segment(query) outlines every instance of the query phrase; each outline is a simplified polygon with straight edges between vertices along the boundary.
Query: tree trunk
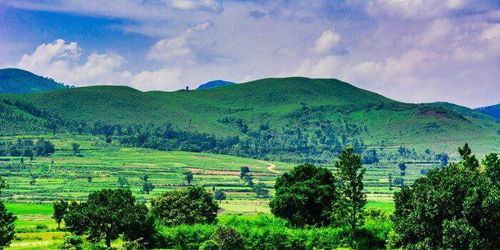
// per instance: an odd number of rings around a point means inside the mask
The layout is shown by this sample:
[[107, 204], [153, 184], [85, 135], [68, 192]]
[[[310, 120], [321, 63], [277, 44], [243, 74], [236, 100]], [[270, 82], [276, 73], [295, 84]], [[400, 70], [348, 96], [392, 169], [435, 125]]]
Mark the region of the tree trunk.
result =
[[61, 223], [59, 220], [58, 223], [58, 230], [62, 230], [61, 229], [60, 225]]
[[108, 237], [106, 237], [105, 242], [106, 245], [109, 249], [111, 246], [111, 239]]

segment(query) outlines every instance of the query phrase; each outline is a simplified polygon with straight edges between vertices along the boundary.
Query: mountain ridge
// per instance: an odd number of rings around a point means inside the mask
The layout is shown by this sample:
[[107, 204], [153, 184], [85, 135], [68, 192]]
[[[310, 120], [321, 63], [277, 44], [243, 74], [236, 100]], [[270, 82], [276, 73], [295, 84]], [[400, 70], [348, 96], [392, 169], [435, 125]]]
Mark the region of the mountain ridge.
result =
[[28, 71], [20, 69], [12, 68], [7, 68], [5, 69], [0, 69], [0, 93], [30, 93], [44, 91], [54, 90], [68, 88], [64, 84], [58, 83], [51, 79], [44, 77], [36, 75]]

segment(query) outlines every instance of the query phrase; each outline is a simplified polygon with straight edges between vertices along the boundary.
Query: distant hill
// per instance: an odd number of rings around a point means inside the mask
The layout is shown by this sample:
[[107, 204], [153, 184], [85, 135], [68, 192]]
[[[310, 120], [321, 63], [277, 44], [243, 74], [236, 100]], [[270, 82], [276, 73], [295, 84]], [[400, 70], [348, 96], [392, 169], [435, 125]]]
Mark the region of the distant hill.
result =
[[24, 70], [11, 68], [5, 69], [0, 69], [0, 93], [29, 93], [52, 90], [68, 88], [62, 84], [58, 83], [51, 79], [39, 76], [32, 73]]
[[198, 90], [209, 89], [214, 88], [231, 85], [233, 85], [236, 83], [222, 80], [214, 80], [216, 81], [211, 81], [201, 85], [196, 89]]
[[[0, 134], [28, 133], [32, 131], [47, 130], [55, 117], [58, 131], [63, 131], [69, 125], [91, 130], [104, 125], [119, 125], [124, 130], [133, 125], [158, 126], [169, 123], [174, 130], [192, 133], [200, 132], [228, 140], [224, 142], [252, 140], [230, 154], [249, 156], [246, 152], [252, 152], [250, 156], [265, 159], [273, 154], [277, 160], [293, 160], [297, 155], [306, 156], [314, 155], [317, 159], [333, 159], [330, 153], [332, 147], [365, 145], [370, 148], [388, 148], [393, 149], [403, 146], [414, 148], [421, 153], [427, 148], [435, 152], [454, 153], [459, 145], [469, 142], [476, 152], [491, 152], [500, 149], [500, 122], [475, 110], [447, 103], [417, 104], [402, 103], [335, 79], [314, 79], [298, 77], [286, 78], [272, 78], [199, 91], [187, 91], [165, 92], [158, 91], [142, 92], [129, 87], [111, 86], [96, 86], [35, 93], [25, 95], [9, 94], [0, 95], [0, 105], [12, 115], [0, 119], [4, 127], [0, 129]], [[177, 134], [184, 140], [195, 140], [187, 135]], [[155, 141], [144, 142], [155, 146]], [[213, 152], [226, 153], [222, 149]], [[188, 150], [200, 150], [195, 147]], [[175, 144], [175, 139], [168, 142]]]
[[477, 110], [480, 112], [481, 112], [497, 119], [500, 120], [500, 104], [496, 104], [498, 105], [494, 105], [480, 108], [476, 109]]

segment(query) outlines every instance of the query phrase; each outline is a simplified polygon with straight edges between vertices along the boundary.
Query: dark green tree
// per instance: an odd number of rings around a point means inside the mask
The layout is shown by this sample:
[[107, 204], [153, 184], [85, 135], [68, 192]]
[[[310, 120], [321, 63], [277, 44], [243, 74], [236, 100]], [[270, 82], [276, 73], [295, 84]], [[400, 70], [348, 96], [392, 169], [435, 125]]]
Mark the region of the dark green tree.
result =
[[486, 155], [485, 160], [484, 158], [482, 162], [486, 169], [486, 173], [493, 183], [495, 185], [499, 187], [500, 187], [500, 159], [497, 154], [493, 153]]
[[35, 146], [36, 155], [39, 156], [48, 156], [54, 153], [55, 151], [55, 146], [49, 141], [47, 141], [42, 138], [43, 139], [38, 140]]
[[[9, 246], [11, 242], [14, 238], [14, 223], [17, 218], [13, 213], [7, 211], [7, 210], [2, 200], [0, 200], [0, 249], [4, 249], [2, 248]], [[0, 177], [0, 196], [1, 194], [1, 189], [5, 188], [6, 184], [4, 180]]]
[[305, 164], [297, 166], [289, 172], [284, 174], [277, 178], [275, 186], [276, 194], [270, 205], [271, 210], [273, 214], [289, 221], [292, 225], [297, 226], [313, 225], [316, 226], [328, 226], [331, 222], [332, 205], [339, 199], [335, 184], [336, 180], [332, 173], [327, 168], [322, 168], [309, 164]]
[[354, 247], [355, 234], [358, 227], [364, 224], [364, 207], [367, 203], [366, 196], [363, 192], [364, 187], [363, 182], [364, 174], [366, 170], [362, 167], [361, 156], [354, 153], [354, 148], [348, 148], [343, 150], [339, 157], [339, 160], [335, 164], [340, 182], [341, 201], [335, 205], [335, 209], [337, 209], [341, 216], [334, 219], [345, 222], [349, 226], [350, 236], [350, 246]]
[[171, 191], [167, 191], [151, 201], [151, 211], [154, 216], [166, 226], [171, 226], [183, 224], [187, 224], [192, 225], [198, 223], [208, 223], [210, 224], [215, 222], [219, 208], [218, 204], [214, 201], [213, 197], [210, 193], [206, 192], [204, 188], [200, 187], [187, 187], [189, 188], [175, 190]]
[[73, 143], [71, 144], [73, 151], [74, 155], [79, 155], [80, 153], [80, 149], [79, 151], [80, 146], [81, 145], [77, 143]]
[[125, 176], [120, 175], [119, 177], [118, 175], [118, 179], [117, 182], [121, 189], [122, 188], [129, 188], [130, 186], [128, 180]]
[[150, 194], [151, 191], [154, 190], [155, 187], [153, 183], [149, 181], [143, 181], [142, 190], [144, 193], [149, 194]]
[[245, 166], [243, 167], [241, 167], [240, 170], [240, 179], [243, 179], [250, 171], [249, 167]]
[[225, 200], [226, 200], [226, 195], [224, 191], [220, 190], [216, 190], [214, 194], [214, 199], [220, 202], [220, 201]]
[[188, 171], [190, 172], [186, 172], [185, 174], [185, 178], [189, 186], [190, 185], [191, 185], [192, 182], [194, 177], [192, 172]]
[[53, 209], [54, 211], [52, 217], [56, 222], [58, 224], [58, 228], [59, 230], [61, 229], [60, 225], [68, 211], [68, 202], [62, 199], [58, 200], [60, 201], [55, 201], [53, 204]]
[[269, 192], [266, 188], [266, 185], [264, 183], [260, 182], [255, 185], [254, 184], [253, 191], [256, 193], [257, 197], [262, 198], [268, 197]]
[[111, 241], [117, 239], [122, 233], [127, 240], [135, 240], [140, 236], [146, 235], [138, 235], [137, 231], [142, 231], [143, 225], [148, 224], [148, 208], [143, 204], [137, 203], [130, 190], [126, 189], [105, 189], [90, 193], [86, 202], [77, 203], [73, 201], [69, 206], [68, 213], [65, 217], [66, 226], [68, 230], [78, 235], [87, 234], [90, 241], [97, 242], [104, 240], [107, 247], [111, 247]]
[[[500, 191], [488, 174], [480, 168], [479, 162], [472, 153], [469, 147], [466, 145], [458, 151], [463, 159], [457, 164], [453, 163], [444, 167], [430, 170], [427, 175], [416, 180], [411, 187], [405, 187], [395, 194], [395, 211], [393, 216], [394, 228], [404, 249], [473, 249], [490, 250], [497, 249], [500, 244]], [[484, 160], [486, 169], [490, 168], [496, 160]]]

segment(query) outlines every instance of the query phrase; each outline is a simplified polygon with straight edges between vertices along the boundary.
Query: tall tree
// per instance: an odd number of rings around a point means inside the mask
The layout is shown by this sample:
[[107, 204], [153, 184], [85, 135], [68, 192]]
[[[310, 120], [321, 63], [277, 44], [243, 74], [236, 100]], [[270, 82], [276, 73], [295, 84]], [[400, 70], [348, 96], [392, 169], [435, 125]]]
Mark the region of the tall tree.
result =
[[194, 177], [193, 178], [193, 173], [189, 171], [190, 172], [186, 172], [185, 174], [185, 178], [189, 186], [190, 184], [191, 186], [192, 181]]
[[297, 166], [289, 172], [285, 173], [277, 178], [275, 186], [276, 194], [270, 205], [272, 213], [278, 217], [288, 220], [292, 225], [297, 226], [313, 225], [314, 226], [328, 226], [331, 222], [332, 205], [337, 201], [338, 197], [335, 184], [336, 180], [332, 173], [327, 169], [308, 164]]
[[364, 187], [363, 182], [364, 174], [366, 170], [362, 167], [361, 156], [354, 153], [354, 148], [348, 148], [343, 150], [339, 157], [339, 161], [335, 162], [335, 168], [337, 169], [341, 184], [341, 205], [340, 210], [344, 211], [345, 215], [344, 219], [350, 228], [350, 246], [354, 247], [355, 234], [358, 226], [362, 225], [364, 221], [364, 207], [367, 203], [366, 196], [363, 192]]
[[122, 233], [125, 236], [136, 236], [130, 240], [137, 240], [139, 236], [136, 231], [141, 231], [143, 226], [148, 220], [148, 208], [143, 204], [137, 203], [130, 190], [126, 189], [105, 189], [90, 193], [86, 202], [77, 203], [73, 201], [69, 206], [68, 213], [65, 217], [66, 226], [68, 230], [78, 235], [87, 234], [89, 239], [94, 242], [104, 240], [107, 247], [111, 247], [111, 241], [117, 239]]
[[[0, 200], [0, 249], [4, 249], [2, 248], [9, 246], [14, 237], [14, 221], [18, 218], [12, 213], [7, 211], [7, 210], [2, 200]], [[1, 189], [6, 187], [6, 184], [4, 180], [0, 177], [0, 195], [1, 193]]]
[[54, 210], [52, 218], [57, 222], [59, 231], [61, 229], [60, 225], [63, 220], [65, 215], [67, 214], [68, 208], [68, 202], [62, 199], [58, 200], [60, 201], [55, 201], [53, 204], [53, 210]]

